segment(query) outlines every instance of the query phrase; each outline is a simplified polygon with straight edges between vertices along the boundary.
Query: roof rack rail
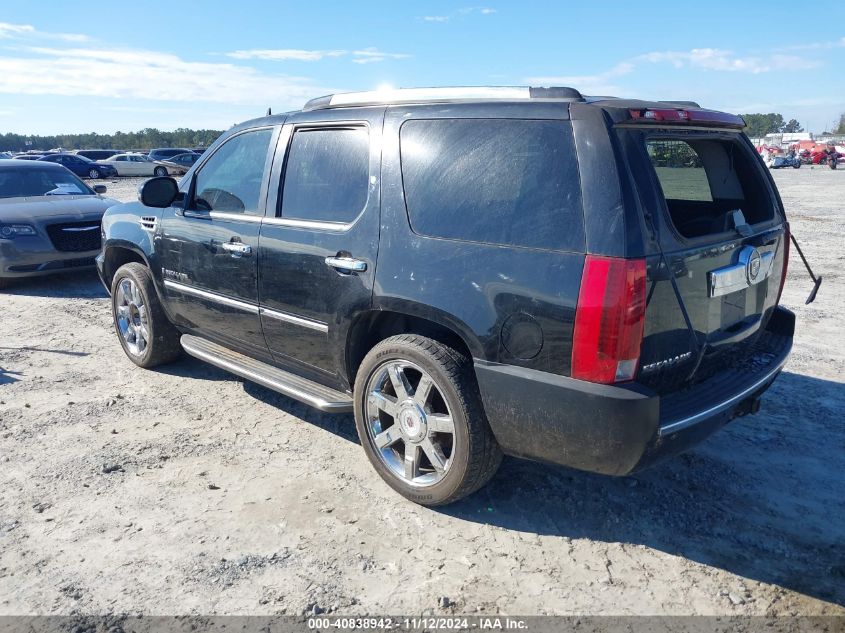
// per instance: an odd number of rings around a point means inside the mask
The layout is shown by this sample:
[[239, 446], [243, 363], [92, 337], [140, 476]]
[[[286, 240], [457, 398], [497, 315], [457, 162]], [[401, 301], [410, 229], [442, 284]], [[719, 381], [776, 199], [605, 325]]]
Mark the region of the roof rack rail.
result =
[[701, 107], [699, 103], [693, 101], [679, 100], [660, 100], [659, 103], [664, 103], [674, 105], [678, 105], [683, 106], [700, 108]]
[[583, 101], [583, 97], [579, 91], [570, 87], [484, 86], [475, 87], [453, 87], [380, 89], [369, 91], [333, 94], [309, 100], [303, 107], [303, 111], [308, 111], [338, 107], [429, 102], [446, 102], [468, 100], [500, 100], [545, 99]]

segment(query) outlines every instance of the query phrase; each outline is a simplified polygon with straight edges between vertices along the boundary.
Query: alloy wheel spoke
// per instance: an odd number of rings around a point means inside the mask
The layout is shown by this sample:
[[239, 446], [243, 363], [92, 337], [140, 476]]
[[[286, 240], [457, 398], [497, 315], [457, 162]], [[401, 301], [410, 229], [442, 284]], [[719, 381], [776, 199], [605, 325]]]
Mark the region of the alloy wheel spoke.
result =
[[129, 280], [125, 279], [120, 282], [119, 289], [118, 300], [121, 306], [127, 307], [129, 303], [130, 299], [130, 293], [131, 295]]
[[418, 446], [410, 442], [406, 441], [405, 446], [404, 458], [405, 476], [406, 479], [412, 480], [419, 476], [419, 467]]
[[117, 308], [117, 312], [118, 318], [123, 319], [129, 319], [129, 310], [128, 306], [124, 305], [119, 305]]
[[427, 414], [426, 419], [429, 432], [436, 432], [454, 434], [454, 422], [451, 416], [447, 414]]
[[394, 399], [380, 391], [374, 391], [370, 393], [368, 400], [369, 404], [377, 409], [382, 411], [395, 418], [398, 412], [397, 402]]
[[388, 373], [389, 377], [397, 396], [397, 401], [407, 400], [412, 392], [412, 390], [403, 369], [399, 365], [393, 364], [388, 366]]
[[426, 438], [420, 445], [434, 468], [439, 473], [445, 472], [447, 460], [439, 446], [433, 443], [430, 438]]
[[433, 384], [431, 377], [427, 374], [423, 373], [414, 393], [413, 399], [420, 407], [424, 407], [429, 397]]
[[403, 438], [395, 426], [391, 426], [391, 427], [375, 436], [374, 441], [376, 445], [380, 450], [386, 448]]

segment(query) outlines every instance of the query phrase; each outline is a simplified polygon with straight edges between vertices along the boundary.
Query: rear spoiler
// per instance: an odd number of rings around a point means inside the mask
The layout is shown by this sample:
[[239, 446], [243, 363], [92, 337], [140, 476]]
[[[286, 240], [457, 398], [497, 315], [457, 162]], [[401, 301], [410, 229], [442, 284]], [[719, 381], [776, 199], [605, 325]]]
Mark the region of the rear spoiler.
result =
[[669, 123], [692, 124], [709, 124], [741, 129], [745, 127], [745, 122], [743, 118], [737, 115], [713, 110], [705, 110], [698, 108], [638, 108], [627, 110], [630, 120], [637, 123]]

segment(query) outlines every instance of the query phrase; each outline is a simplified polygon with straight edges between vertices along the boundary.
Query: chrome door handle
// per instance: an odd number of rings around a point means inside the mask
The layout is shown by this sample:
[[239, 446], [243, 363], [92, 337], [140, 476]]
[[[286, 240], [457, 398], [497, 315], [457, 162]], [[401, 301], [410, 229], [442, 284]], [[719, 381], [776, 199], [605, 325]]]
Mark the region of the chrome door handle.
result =
[[240, 257], [244, 255], [250, 255], [252, 252], [252, 246], [238, 242], [225, 242], [221, 244], [221, 249], [230, 253], [232, 257]]
[[367, 270], [367, 264], [365, 261], [356, 259], [349, 257], [334, 257], [330, 256], [325, 258], [325, 263], [329, 266], [338, 270], [352, 272], [363, 272]]

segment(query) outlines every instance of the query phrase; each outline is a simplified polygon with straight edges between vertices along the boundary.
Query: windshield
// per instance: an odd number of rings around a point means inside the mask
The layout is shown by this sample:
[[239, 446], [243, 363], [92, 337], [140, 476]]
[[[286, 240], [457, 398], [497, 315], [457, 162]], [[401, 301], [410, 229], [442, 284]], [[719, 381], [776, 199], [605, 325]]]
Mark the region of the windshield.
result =
[[0, 170], [0, 198], [29, 197], [56, 195], [92, 195], [95, 193], [77, 177], [66, 170], [56, 169], [22, 169], [6, 168]]

